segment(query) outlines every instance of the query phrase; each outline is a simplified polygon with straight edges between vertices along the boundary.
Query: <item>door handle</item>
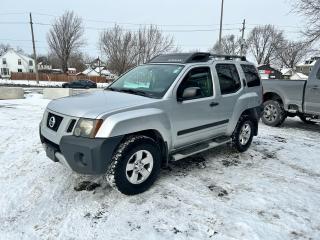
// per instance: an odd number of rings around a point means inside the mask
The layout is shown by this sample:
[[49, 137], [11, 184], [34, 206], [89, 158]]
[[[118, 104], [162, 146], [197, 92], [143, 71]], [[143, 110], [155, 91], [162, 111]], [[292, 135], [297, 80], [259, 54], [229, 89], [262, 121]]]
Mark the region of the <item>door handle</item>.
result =
[[216, 102], [211, 102], [210, 105], [210, 107], [214, 107], [220, 104]]
[[311, 87], [313, 88], [311, 89], [315, 90], [319, 89], [319, 86], [317, 85], [315, 85]]

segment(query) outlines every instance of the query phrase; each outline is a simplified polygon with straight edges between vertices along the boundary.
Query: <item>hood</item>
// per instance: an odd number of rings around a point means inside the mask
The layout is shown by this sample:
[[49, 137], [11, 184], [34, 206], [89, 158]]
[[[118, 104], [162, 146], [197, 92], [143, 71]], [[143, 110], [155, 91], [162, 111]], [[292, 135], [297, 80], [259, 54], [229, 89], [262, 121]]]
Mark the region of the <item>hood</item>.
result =
[[133, 107], [140, 106], [154, 102], [159, 100], [146, 97], [130, 94], [120, 92], [116, 92], [108, 91], [102, 90], [104, 91], [97, 91], [80, 94], [54, 100], [49, 103], [47, 107], [49, 110], [66, 115], [76, 117], [92, 118], [96, 118], [102, 114], [107, 113], [129, 107]]

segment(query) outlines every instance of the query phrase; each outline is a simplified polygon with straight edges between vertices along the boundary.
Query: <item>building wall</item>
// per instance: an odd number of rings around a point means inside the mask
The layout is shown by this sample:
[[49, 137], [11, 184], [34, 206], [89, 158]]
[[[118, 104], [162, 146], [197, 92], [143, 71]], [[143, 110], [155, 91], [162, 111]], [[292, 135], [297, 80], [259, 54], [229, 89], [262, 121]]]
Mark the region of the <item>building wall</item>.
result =
[[[30, 58], [17, 53], [13, 50], [9, 50], [9, 51], [1, 56], [0, 55], [0, 75], [3, 77], [10, 77], [12, 71], [13, 72], [34, 72], [35, 70], [34, 64], [34, 60]], [[5, 72], [3, 70], [1, 71], [3, 68], [9, 69], [9, 74], [6, 75], [2, 74]], [[32, 66], [29, 66], [29, 61], [32, 61]], [[4, 64], [3, 62], [5, 58], [6, 63]], [[20, 58], [21, 65], [19, 65], [19, 60]]]

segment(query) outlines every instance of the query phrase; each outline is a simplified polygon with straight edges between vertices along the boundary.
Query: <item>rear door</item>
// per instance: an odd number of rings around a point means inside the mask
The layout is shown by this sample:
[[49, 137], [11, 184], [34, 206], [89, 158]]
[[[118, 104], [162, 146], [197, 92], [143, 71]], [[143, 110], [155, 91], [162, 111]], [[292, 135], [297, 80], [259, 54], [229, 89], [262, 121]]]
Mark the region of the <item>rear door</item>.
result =
[[214, 66], [217, 84], [220, 88], [220, 93], [216, 99], [220, 106], [223, 106], [223, 111], [219, 112], [221, 120], [222, 118], [229, 122], [233, 114], [236, 103], [239, 97], [240, 92], [243, 88], [241, 82], [239, 73], [236, 65], [231, 63], [215, 63]]
[[319, 69], [315, 77], [315, 79], [309, 79], [307, 82], [305, 92], [304, 108], [306, 113], [317, 114], [317, 115], [320, 114], [320, 69]]

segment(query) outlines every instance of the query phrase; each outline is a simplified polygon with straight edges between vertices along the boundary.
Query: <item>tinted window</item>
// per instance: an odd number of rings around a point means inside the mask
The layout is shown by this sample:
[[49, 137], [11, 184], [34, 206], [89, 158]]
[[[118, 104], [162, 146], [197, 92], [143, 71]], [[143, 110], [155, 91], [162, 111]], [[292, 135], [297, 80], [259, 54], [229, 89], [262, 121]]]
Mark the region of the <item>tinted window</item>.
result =
[[261, 84], [260, 79], [256, 69], [253, 65], [241, 65], [243, 71], [245, 75], [248, 87], [253, 87], [262, 85]]
[[212, 78], [210, 68], [206, 67], [201, 67], [199, 68], [195, 68], [191, 70], [190, 71], [183, 80], [180, 85], [178, 89], [177, 95], [178, 97], [182, 97], [183, 93], [186, 88], [193, 87], [197, 87], [199, 88], [198, 95], [194, 98], [201, 98], [213, 96], [213, 91]]
[[241, 84], [239, 75], [235, 65], [231, 64], [218, 64], [216, 65], [216, 69], [218, 76], [220, 85], [221, 93], [222, 94], [228, 94], [236, 92], [241, 88]]

